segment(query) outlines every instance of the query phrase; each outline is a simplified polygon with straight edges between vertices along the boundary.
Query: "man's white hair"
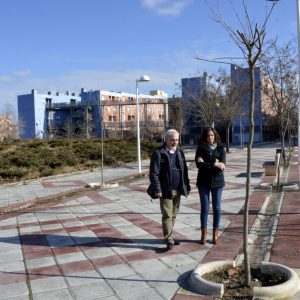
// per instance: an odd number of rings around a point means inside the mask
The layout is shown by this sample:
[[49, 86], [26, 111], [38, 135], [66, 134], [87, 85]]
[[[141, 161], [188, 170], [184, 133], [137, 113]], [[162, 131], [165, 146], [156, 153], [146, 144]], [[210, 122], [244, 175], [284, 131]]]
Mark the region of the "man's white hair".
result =
[[179, 134], [177, 130], [174, 129], [170, 129], [166, 131], [165, 134], [165, 140], [166, 140], [170, 137], [172, 137], [176, 135], [179, 136]]

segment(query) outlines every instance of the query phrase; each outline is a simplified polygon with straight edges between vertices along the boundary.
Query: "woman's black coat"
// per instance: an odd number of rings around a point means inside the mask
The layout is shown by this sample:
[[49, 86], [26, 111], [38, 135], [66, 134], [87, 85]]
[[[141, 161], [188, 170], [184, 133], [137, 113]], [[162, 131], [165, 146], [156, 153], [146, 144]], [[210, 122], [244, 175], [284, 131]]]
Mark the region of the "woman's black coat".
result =
[[[198, 147], [196, 151], [195, 162], [198, 169], [197, 182], [197, 187], [214, 188], [225, 187], [224, 173], [220, 168], [213, 166], [217, 158], [219, 162], [226, 164], [226, 153], [224, 147], [221, 145], [217, 145], [216, 149], [214, 149], [211, 154], [207, 147], [203, 145]], [[198, 162], [197, 160], [198, 156], [202, 158], [204, 162]]]

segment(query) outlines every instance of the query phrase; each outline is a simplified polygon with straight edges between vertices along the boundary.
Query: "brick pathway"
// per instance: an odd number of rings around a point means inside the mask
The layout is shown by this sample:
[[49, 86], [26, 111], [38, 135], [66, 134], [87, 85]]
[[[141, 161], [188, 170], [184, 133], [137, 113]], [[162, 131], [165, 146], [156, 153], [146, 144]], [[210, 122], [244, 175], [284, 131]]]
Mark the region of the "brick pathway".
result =
[[[30, 182], [21, 188], [26, 188], [27, 198], [20, 191], [20, 185], [14, 185], [0, 189], [0, 205], [3, 211], [12, 206], [16, 207], [36, 201], [35, 194], [44, 199], [60, 196], [67, 192], [80, 190], [80, 193], [36, 206], [31, 208], [24, 208], [16, 213], [0, 216], [0, 299], [138, 299], [172, 299], [189, 299], [193, 296], [177, 294], [178, 290], [192, 270], [201, 262], [227, 258], [234, 259], [241, 246], [242, 221], [240, 212], [244, 202], [245, 192], [245, 179], [246, 149], [229, 153], [226, 174], [226, 185], [222, 205], [221, 236], [219, 245], [214, 246], [209, 243], [205, 246], [199, 245], [199, 198], [195, 183], [197, 170], [192, 162], [189, 167], [193, 190], [189, 197], [182, 199], [181, 207], [175, 228], [175, 238], [182, 243], [167, 253], [161, 239], [161, 217], [158, 204], [155, 200], [151, 202], [145, 192], [148, 185], [148, 178], [140, 178], [121, 184], [118, 188], [105, 190], [83, 190], [86, 183], [99, 181], [99, 172], [81, 174]], [[252, 187], [256, 186], [263, 181], [271, 181], [270, 177], [264, 177], [262, 165], [264, 161], [273, 159], [275, 154], [274, 147], [253, 148], [253, 170]], [[267, 192], [254, 190], [251, 197], [250, 222], [254, 222], [255, 218], [265, 199]], [[108, 177], [129, 175], [137, 170], [131, 167], [117, 170], [106, 170]], [[209, 218], [210, 230], [212, 226], [212, 215]], [[188, 156], [192, 160], [194, 153], [190, 152]], [[18, 204], [9, 198], [17, 199]], [[147, 169], [146, 161], [143, 170]]]

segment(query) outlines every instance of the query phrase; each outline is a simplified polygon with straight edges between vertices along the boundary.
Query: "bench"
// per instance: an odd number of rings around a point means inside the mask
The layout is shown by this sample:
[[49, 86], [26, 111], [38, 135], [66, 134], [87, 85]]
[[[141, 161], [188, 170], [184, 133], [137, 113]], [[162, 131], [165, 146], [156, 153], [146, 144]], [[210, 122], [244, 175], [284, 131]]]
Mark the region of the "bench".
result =
[[277, 152], [274, 161], [265, 161], [263, 164], [263, 166], [265, 170], [265, 175], [268, 176], [276, 176], [278, 171], [279, 171], [281, 155], [282, 154]]
[[276, 176], [276, 168], [277, 170], [275, 163], [275, 161], [267, 161], [263, 163], [263, 166], [265, 170], [265, 175], [268, 176]]

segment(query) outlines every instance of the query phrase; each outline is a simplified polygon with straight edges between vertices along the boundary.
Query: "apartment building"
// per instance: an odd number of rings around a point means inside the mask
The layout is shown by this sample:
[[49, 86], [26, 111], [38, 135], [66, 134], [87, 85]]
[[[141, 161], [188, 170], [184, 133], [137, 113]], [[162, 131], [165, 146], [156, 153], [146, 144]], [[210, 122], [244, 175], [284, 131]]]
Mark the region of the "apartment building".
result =
[[44, 138], [48, 137], [49, 133], [49, 124], [55, 121], [59, 121], [60, 116], [54, 117], [54, 113], [46, 114], [46, 106], [50, 107], [62, 103], [73, 103], [80, 102], [81, 100], [80, 96], [73, 92], [67, 91], [64, 93], [60, 92], [56, 92], [38, 93], [38, 91], [33, 89], [30, 94], [25, 94], [17, 96], [18, 112], [18, 118], [23, 127], [22, 132], [20, 137], [25, 139], [36, 138]]
[[209, 85], [218, 84], [215, 82], [213, 82], [213, 77], [204, 71], [202, 76], [188, 78], [184, 78], [181, 80], [182, 92], [182, 106], [184, 118], [184, 128], [183, 143], [188, 144], [196, 144], [201, 136], [203, 123], [200, 121], [195, 119], [194, 113], [195, 107], [193, 103], [196, 99], [200, 99], [206, 92]]
[[[203, 122], [200, 120], [195, 120], [193, 114], [189, 111], [190, 103], [195, 99], [201, 100], [201, 99], [205, 94], [209, 86], [213, 86], [218, 84], [207, 72], [203, 72], [203, 76], [182, 79], [182, 97], [185, 122], [185, 129], [184, 142], [190, 144], [195, 144], [200, 136], [202, 131]], [[231, 64], [230, 74], [232, 83], [240, 87], [240, 94], [237, 100], [241, 109], [239, 114], [237, 114], [233, 121], [230, 137], [231, 142], [238, 144], [239, 143], [247, 143], [249, 139], [249, 132], [250, 124], [248, 114], [250, 107], [249, 80], [249, 68], [241, 68]], [[260, 73], [260, 68], [255, 68], [254, 72], [255, 90], [255, 105], [254, 120], [255, 124], [254, 133], [254, 142], [258, 142], [262, 141], [263, 117], [267, 105], [263, 95], [261, 74]], [[219, 122], [215, 122], [217, 128], [221, 135], [225, 135], [225, 127]]]
[[[241, 112], [234, 120], [232, 128], [232, 143], [239, 143], [243, 144], [248, 142], [249, 140], [250, 120], [249, 122], [250, 100], [249, 85], [250, 75], [249, 68], [242, 68], [231, 64], [231, 82], [236, 85], [240, 87], [241, 92], [239, 96], [240, 101], [239, 105], [241, 106]], [[263, 140], [263, 106], [263, 94], [261, 73], [260, 72], [260, 68], [256, 67], [254, 70], [254, 135], [253, 142], [262, 142]]]
[[[136, 94], [99, 90], [90, 90], [82, 89], [79, 95], [70, 92], [62, 93], [57, 92], [55, 93], [39, 94], [36, 90], [32, 90], [31, 94], [18, 96], [18, 106], [19, 118], [23, 120], [24, 128], [22, 138], [43, 138], [57, 136], [84, 136], [88, 137], [93, 136], [115, 136], [124, 137], [134, 135], [136, 129], [137, 111]], [[141, 94], [138, 96], [139, 102], [141, 136], [157, 137], [162, 135], [168, 123], [168, 102], [167, 95], [161, 91], [152, 91], [150, 95], [145, 95]]]

